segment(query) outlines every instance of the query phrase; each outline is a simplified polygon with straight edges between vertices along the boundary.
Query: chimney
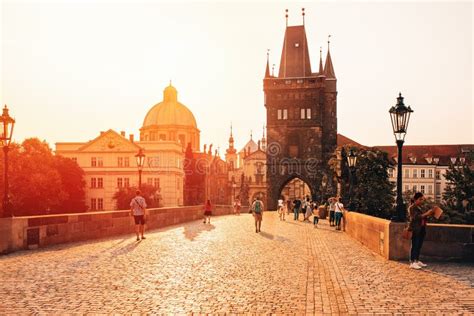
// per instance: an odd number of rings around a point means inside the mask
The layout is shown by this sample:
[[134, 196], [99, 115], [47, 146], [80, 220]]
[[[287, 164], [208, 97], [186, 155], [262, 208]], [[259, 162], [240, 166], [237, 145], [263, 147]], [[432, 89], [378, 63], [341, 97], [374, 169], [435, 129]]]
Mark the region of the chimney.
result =
[[132, 142], [133, 144], [134, 140], [134, 134], [129, 134], [129, 138], [130, 142]]
[[121, 131], [120, 134], [123, 138], [124, 137], [126, 136], [125, 131]]

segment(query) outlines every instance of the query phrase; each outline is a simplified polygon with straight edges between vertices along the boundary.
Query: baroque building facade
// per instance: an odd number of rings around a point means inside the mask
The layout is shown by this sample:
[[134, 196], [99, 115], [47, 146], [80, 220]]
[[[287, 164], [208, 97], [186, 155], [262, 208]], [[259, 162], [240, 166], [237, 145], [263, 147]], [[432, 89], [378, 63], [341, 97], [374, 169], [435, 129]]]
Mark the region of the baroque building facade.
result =
[[186, 144], [199, 151], [200, 133], [194, 116], [188, 108], [178, 101], [177, 91], [171, 84], [163, 91], [163, 101], [153, 106], [146, 115], [140, 130], [140, 140], [135, 140], [133, 133], [126, 137], [125, 132], [118, 133], [112, 130], [101, 132], [98, 137], [88, 142], [64, 142], [56, 143], [56, 154], [73, 159], [84, 170], [86, 185], [85, 191], [87, 204], [90, 210], [111, 210], [116, 208], [116, 203], [112, 196], [123, 187], [138, 187], [139, 178], [138, 173], [138, 168], [135, 156], [141, 149], [145, 155], [145, 163], [142, 173], [142, 183], [154, 186], [158, 189], [156, 198], [161, 206], [178, 206], [184, 204], [184, 183], [185, 179], [184, 166], [185, 158], [184, 151]]

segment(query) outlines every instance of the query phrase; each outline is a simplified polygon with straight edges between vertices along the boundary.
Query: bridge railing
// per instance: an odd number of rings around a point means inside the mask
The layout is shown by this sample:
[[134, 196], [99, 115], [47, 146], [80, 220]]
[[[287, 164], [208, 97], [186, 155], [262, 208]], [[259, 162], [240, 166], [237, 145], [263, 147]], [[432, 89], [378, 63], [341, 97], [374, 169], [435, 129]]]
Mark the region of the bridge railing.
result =
[[[63, 243], [94, 239], [117, 235], [134, 233], [134, 222], [129, 209], [120, 211], [107, 211], [80, 213], [46, 215], [5, 218], [0, 218], [0, 254], [12, 252], [17, 250], [34, 248]], [[146, 209], [146, 229], [154, 229], [173, 225], [202, 218], [203, 214], [203, 205], [196, 206], [168, 207]], [[233, 210], [230, 205], [215, 205], [212, 215], [222, 215], [231, 214]]]

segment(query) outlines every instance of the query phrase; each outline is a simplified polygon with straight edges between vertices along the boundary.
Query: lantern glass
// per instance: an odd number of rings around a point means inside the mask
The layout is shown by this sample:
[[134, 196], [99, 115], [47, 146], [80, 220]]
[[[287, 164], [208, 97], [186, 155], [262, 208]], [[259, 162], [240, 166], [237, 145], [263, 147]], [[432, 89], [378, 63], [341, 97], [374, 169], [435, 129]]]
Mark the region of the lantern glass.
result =
[[8, 109], [6, 105], [5, 106], [3, 110], [2, 116], [0, 116], [0, 140], [2, 147], [9, 146], [12, 138], [14, 124], [15, 120], [9, 116]]
[[357, 156], [351, 148], [349, 155], [347, 157], [348, 164], [350, 168], [354, 168], [356, 165], [357, 160]]
[[140, 149], [137, 155], [135, 155], [138, 168], [141, 170], [143, 168], [145, 160], [145, 156], [142, 149]]
[[397, 104], [389, 110], [390, 115], [394, 134], [397, 141], [404, 141], [405, 136], [407, 131], [410, 116], [413, 111], [410, 107], [406, 107], [403, 102], [403, 98], [400, 93], [397, 99]]

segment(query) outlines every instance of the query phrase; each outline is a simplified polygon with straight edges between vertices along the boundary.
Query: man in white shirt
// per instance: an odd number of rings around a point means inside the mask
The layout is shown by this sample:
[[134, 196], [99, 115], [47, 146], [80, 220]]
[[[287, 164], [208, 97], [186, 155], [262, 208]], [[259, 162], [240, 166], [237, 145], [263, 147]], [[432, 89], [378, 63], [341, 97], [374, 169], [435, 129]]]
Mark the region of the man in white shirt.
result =
[[141, 193], [138, 189], [136, 192], [136, 196], [132, 199], [130, 204], [131, 210], [131, 212], [134, 218], [135, 224], [135, 228], [137, 241], [139, 241], [140, 239], [140, 233], [141, 235], [141, 239], [145, 239], [144, 235], [145, 215], [146, 207], [147, 207], [145, 199], [140, 195]]
[[335, 220], [336, 230], [341, 230], [341, 220], [343, 217], [344, 206], [341, 202], [340, 203], [341, 199], [340, 197], [336, 197], [336, 201], [334, 205], [335, 211]]

